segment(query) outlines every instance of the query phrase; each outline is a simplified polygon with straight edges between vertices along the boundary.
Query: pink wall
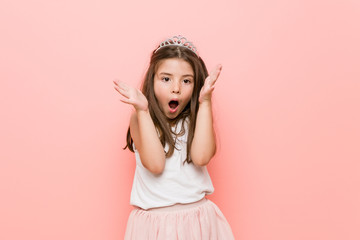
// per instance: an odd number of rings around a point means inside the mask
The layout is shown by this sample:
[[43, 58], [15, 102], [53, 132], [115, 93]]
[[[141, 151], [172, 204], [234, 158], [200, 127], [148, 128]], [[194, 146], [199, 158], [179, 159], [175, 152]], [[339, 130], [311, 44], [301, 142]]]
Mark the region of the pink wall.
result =
[[301, 239], [352, 240], [359, 239], [360, 213], [360, 147], [360, 66], [360, 5], [358, 1], [323, 0], [311, 1], [264, 0], [186, 1], [112, 1], [60, 1], [39, 0], [35, 1], [2, 1], [0, 9], [0, 105], [1, 109], [0, 176], [0, 239], [60, 240], [64, 239], [109, 240], [122, 239], [130, 209], [129, 200], [134, 168], [134, 155], [122, 150], [131, 108], [121, 103], [112, 82], [115, 77], [139, 87], [153, 48], [165, 37], [181, 33], [193, 41], [210, 70], [219, 62], [224, 66], [214, 94], [215, 119], [219, 143], [219, 151], [208, 167], [215, 187], [215, 193], [210, 197], [221, 209], [232, 226], [236, 239], [257, 240], [296, 240]]

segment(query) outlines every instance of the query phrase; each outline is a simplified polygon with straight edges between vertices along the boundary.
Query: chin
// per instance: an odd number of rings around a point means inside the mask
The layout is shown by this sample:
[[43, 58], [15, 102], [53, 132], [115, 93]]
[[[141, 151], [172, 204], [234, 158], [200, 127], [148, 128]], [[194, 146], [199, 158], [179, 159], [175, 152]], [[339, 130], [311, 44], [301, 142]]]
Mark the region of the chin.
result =
[[166, 115], [167, 118], [172, 120], [176, 118], [179, 114], [175, 114], [177, 115]]
[[178, 111], [180, 112], [172, 113], [168, 113], [164, 115], [170, 120], [173, 120], [177, 118], [180, 114], [182, 111]]

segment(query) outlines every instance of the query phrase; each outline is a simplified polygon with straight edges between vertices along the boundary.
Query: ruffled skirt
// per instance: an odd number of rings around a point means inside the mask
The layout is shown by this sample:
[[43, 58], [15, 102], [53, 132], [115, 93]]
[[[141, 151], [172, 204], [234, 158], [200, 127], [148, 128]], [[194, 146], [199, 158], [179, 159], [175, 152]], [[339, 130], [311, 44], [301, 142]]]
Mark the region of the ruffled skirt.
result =
[[205, 198], [197, 202], [188, 204], [177, 204], [173, 206], [146, 210], [139, 208], [135, 208], [130, 214], [127, 225], [125, 236], [125, 240], [233, 240], [234, 238], [231, 228], [226, 219], [215, 203]]

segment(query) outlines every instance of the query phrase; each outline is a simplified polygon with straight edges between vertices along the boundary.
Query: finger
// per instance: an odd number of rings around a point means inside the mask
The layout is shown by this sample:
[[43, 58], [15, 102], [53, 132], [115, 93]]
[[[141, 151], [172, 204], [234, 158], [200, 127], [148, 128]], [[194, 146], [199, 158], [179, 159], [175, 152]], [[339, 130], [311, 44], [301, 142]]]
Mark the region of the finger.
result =
[[118, 79], [114, 79], [113, 82], [117, 87], [120, 87], [125, 88], [125, 85], [127, 88], [127, 85], [123, 82], [122, 82]]
[[129, 99], [120, 98], [119, 100], [124, 103], [129, 104], [133, 105], [132, 104], [131, 101], [127, 100]]
[[211, 75], [209, 75], [205, 81], [205, 84], [203, 84], [208, 86], [209, 87], [215, 86], [214, 85], [216, 81], [216, 79]]
[[206, 92], [203, 93], [205, 94], [209, 94], [210, 93], [211, 94], [215, 88], [214, 84], [213, 86], [209, 87], [206, 91]]
[[220, 64], [218, 64], [215, 69], [211, 72], [210, 76], [213, 82], [212, 84], [214, 84], [218, 78], [222, 69], [222, 65]]
[[117, 84], [116, 84], [119, 88], [124, 90], [127, 91], [129, 90], [129, 86], [125, 83], [121, 81], [117, 81]]
[[113, 82], [115, 85], [118, 85], [118, 82], [121, 80], [117, 79], [114, 79]]
[[114, 87], [116, 91], [117, 91], [122, 95], [127, 98], [129, 98], [129, 96], [130, 96], [128, 92], [122, 89], [115, 86]]
[[205, 80], [204, 86], [205, 84], [205, 86], [208, 85], [210, 86], [213, 85], [213, 81], [211, 75], [209, 75]]
[[218, 78], [220, 73], [222, 69], [222, 66], [221, 65], [217, 65], [217, 67], [213, 70], [212, 75], [213, 79], [214, 77], [216, 81], [217, 77]]

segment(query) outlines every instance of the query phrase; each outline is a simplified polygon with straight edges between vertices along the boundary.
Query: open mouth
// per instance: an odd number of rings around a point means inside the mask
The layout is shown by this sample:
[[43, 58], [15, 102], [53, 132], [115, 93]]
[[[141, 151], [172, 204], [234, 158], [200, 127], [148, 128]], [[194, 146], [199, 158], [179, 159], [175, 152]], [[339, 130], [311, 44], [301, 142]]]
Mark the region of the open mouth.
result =
[[172, 100], [169, 102], [170, 112], [172, 112], [172, 113], [176, 111], [179, 105], [179, 102], [176, 100]]

